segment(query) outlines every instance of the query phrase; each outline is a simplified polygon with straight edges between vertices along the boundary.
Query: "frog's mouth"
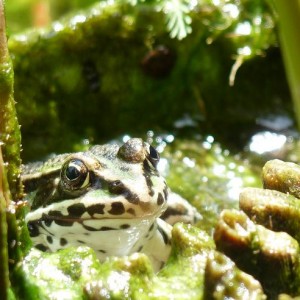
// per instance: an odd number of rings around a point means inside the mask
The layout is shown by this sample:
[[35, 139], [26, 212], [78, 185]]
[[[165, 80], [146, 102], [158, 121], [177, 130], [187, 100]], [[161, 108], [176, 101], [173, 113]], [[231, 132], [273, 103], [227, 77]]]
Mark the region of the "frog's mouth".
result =
[[120, 218], [116, 219], [104, 218], [73, 218], [66, 216], [52, 216], [44, 215], [40, 218], [35, 220], [27, 220], [27, 226], [31, 237], [35, 237], [39, 235], [42, 231], [52, 234], [57, 230], [57, 226], [65, 228], [63, 232], [78, 232], [82, 230], [86, 232], [97, 231], [119, 231], [130, 230], [133, 228], [138, 228], [143, 224], [149, 227], [153, 222], [155, 218], [153, 216], [149, 217], [137, 218]]
[[[119, 229], [125, 229], [130, 227], [127, 223], [137, 222], [148, 221], [152, 220], [158, 216], [151, 214], [136, 217], [129, 217], [128, 215], [120, 216], [111, 216], [97, 217], [79, 217], [67, 216], [63, 215], [60, 211], [50, 211], [48, 215], [44, 213], [36, 219], [32, 218], [26, 220], [29, 230], [31, 226], [32, 227], [42, 227], [45, 229], [50, 227], [54, 224], [65, 227], [71, 227], [75, 223], [79, 224], [86, 229], [90, 231], [109, 230], [116, 229], [118, 228], [111, 228], [111, 226], [107, 226], [104, 224], [116, 224], [120, 223]], [[98, 227], [102, 225], [101, 223], [104, 223], [102, 227]], [[94, 226], [97, 226], [97, 230]]]
[[[73, 223], [77, 223], [82, 224], [85, 222], [92, 221], [97, 221], [114, 220], [118, 219], [119, 220], [132, 220], [132, 218], [119, 216], [118, 218], [104, 217], [99, 218], [95, 217], [88, 217], [84, 218], [80, 217], [76, 218], [77, 217], [61, 216], [54, 216], [44, 215], [40, 218], [35, 220], [28, 220], [27, 219], [28, 223], [39, 225], [41, 226], [43, 221], [44, 222], [46, 226], [47, 226], [53, 222], [54, 222], [58, 225], [65, 226], [72, 226]], [[142, 219], [146, 219], [150, 216], [145, 216], [141, 217], [133, 218], [137, 220]]]

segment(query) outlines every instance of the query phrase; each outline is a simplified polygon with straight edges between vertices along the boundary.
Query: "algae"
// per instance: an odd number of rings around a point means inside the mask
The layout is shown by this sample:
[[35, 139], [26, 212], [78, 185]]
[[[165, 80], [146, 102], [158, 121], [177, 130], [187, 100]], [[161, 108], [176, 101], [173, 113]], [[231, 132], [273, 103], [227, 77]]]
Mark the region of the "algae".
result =
[[[136, 253], [128, 257], [120, 258], [110, 258], [105, 263], [100, 263], [92, 250], [87, 247], [70, 248], [62, 250], [56, 253], [43, 253], [34, 249], [26, 256], [20, 268], [26, 273], [27, 281], [37, 288], [38, 299], [83, 299], [170, 299], [170, 295], [175, 299], [211, 299], [222, 299], [218, 296], [215, 298], [214, 293], [221, 293], [218, 285], [224, 285], [223, 295], [237, 299], [242, 299], [246, 295], [251, 295], [255, 299], [264, 299], [264, 295], [260, 284], [249, 275], [245, 274], [239, 270], [232, 261], [214, 250], [215, 246], [213, 240], [205, 232], [193, 227], [181, 224], [174, 225], [172, 234], [173, 238], [172, 254], [163, 270], [157, 274], [154, 273], [148, 257], [143, 254]], [[226, 280], [226, 275], [237, 278], [234, 286]], [[211, 276], [215, 278], [213, 287], [211, 282], [206, 280]], [[217, 264], [212, 263], [215, 256], [219, 259]], [[219, 269], [223, 268], [225, 272]]]

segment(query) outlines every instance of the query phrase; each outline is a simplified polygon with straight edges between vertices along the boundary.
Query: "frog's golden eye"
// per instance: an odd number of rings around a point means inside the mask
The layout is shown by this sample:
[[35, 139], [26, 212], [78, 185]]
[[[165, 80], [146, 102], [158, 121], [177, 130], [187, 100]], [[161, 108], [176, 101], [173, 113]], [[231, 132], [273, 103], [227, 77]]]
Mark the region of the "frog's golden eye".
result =
[[82, 160], [78, 159], [72, 159], [68, 161], [64, 164], [64, 165], [61, 172], [61, 178], [64, 186], [69, 189], [74, 190], [81, 189], [87, 187], [89, 183], [89, 173], [88, 169]]
[[154, 147], [150, 145], [149, 148], [149, 159], [153, 166], [156, 167], [160, 159], [160, 156], [158, 152]]

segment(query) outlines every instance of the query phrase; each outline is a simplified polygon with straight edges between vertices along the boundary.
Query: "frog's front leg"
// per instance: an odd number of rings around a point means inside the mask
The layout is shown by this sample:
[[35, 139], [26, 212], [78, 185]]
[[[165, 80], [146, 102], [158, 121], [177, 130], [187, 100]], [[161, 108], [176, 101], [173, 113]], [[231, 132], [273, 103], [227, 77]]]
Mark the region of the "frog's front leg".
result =
[[155, 271], [159, 271], [165, 263], [170, 255], [171, 247], [171, 233], [172, 227], [164, 221], [158, 218], [150, 228], [153, 233], [148, 236], [146, 241], [140, 250], [142, 252], [146, 254], [150, 259], [152, 263], [153, 267]]
[[172, 225], [179, 222], [194, 224], [203, 218], [202, 217], [195, 207], [194, 207], [186, 200], [177, 194], [172, 192], [168, 195], [168, 205], [166, 211], [160, 216], [150, 228], [149, 231], [148, 236], [146, 236], [146, 241], [143, 246], [139, 246], [139, 251], [147, 254], [151, 261], [155, 271], [159, 271], [168, 259], [171, 249], [171, 235]]

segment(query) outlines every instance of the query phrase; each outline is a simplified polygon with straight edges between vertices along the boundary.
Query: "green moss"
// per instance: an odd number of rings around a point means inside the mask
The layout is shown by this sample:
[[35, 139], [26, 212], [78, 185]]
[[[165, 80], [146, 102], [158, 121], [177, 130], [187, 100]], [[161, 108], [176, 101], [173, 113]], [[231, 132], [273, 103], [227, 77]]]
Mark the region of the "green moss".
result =
[[243, 298], [247, 299], [251, 298], [256, 299], [266, 299], [266, 297], [263, 293], [259, 282], [253, 279], [253, 277], [239, 270], [233, 262], [227, 257], [219, 252], [213, 252], [208, 258], [205, 273], [205, 285], [206, 287], [204, 295], [204, 299], [236, 299]]
[[266, 190], [251, 188], [247, 188], [240, 194], [240, 207], [251, 219], [255, 220], [255, 222], [275, 231], [283, 231], [288, 233], [300, 243], [300, 235], [298, 230], [300, 223], [300, 217], [299, 213], [300, 209], [300, 204], [298, 199], [291, 195], [272, 190]]
[[[158, 274], [154, 274], [149, 259], [143, 254], [136, 253], [128, 257], [116, 258], [111, 258], [100, 264], [93, 251], [87, 247], [69, 248], [51, 254], [32, 249], [23, 262], [20, 270], [25, 273], [27, 285], [31, 285], [30, 290], [41, 299], [93, 299], [169, 299], [170, 295], [175, 299], [201, 299], [205, 291], [204, 279], [207, 259], [214, 247], [212, 239], [204, 232], [196, 228], [189, 226], [178, 224], [173, 229], [173, 248], [171, 256], [167, 264]], [[241, 272], [235, 266], [233, 273], [239, 278], [235, 286], [231, 286], [231, 290], [237, 292], [239, 286], [244, 284], [244, 288], [250, 295], [254, 291], [262, 295], [261, 287], [251, 278], [244, 275], [240, 277]], [[225, 260], [222, 265], [234, 266], [229, 259]], [[210, 272], [211, 276], [217, 269], [211, 265]], [[216, 253], [213, 255], [222, 255]]]

